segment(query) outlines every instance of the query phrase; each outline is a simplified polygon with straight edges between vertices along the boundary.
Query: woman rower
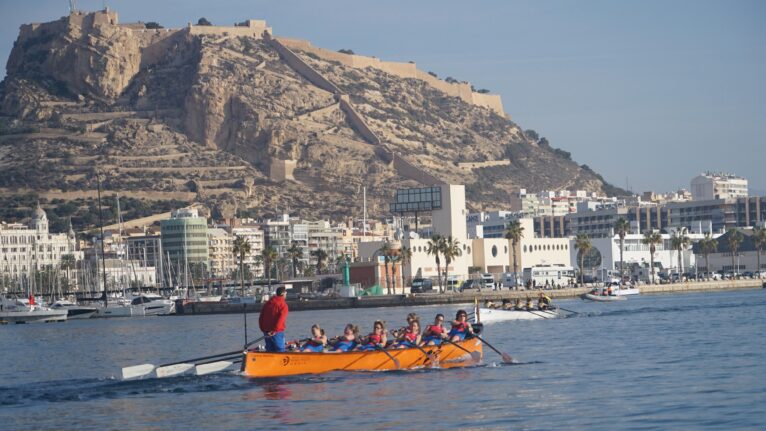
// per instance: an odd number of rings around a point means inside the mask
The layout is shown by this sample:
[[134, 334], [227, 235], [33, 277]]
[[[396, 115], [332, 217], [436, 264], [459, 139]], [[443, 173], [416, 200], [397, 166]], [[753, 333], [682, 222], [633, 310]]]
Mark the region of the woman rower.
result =
[[473, 334], [473, 329], [467, 321], [467, 312], [464, 310], [459, 310], [456, 314], [456, 319], [452, 323], [452, 328], [449, 333], [448, 336], [452, 342], [460, 341], [465, 339], [468, 334]]
[[404, 329], [397, 341], [395, 348], [405, 348], [418, 346], [421, 344], [420, 325], [419, 320], [415, 319], [410, 321], [408, 327]]
[[358, 346], [357, 350], [375, 350], [379, 348], [385, 348], [387, 342], [387, 338], [384, 321], [379, 320], [374, 322], [373, 332], [372, 332], [366, 337], [366, 341], [364, 345]]
[[412, 321], [417, 320], [419, 321], [419, 317], [416, 313], [412, 312], [407, 315], [406, 322], [407, 320], [407, 325], [398, 329], [390, 331], [392, 336], [396, 339], [397, 339], [401, 338], [402, 334], [410, 327]]
[[306, 352], [322, 352], [327, 344], [327, 338], [323, 329], [316, 324], [313, 324], [311, 328], [312, 337], [302, 346], [301, 351]]
[[439, 345], [445, 336], [445, 331], [443, 326], [444, 318], [442, 313], [436, 315], [434, 322], [434, 324], [426, 326], [426, 327], [422, 335], [422, 340], [423, 344], [428, 345]]
[[336, 337], [336, 341], [332, 345], [333, 349], [328, 352], [346, 352], [352, 350], [357, 344], [356, 340], [357, 340], [359, 330], [358, 326], [349, 323], [345, 326], [343, 335]]

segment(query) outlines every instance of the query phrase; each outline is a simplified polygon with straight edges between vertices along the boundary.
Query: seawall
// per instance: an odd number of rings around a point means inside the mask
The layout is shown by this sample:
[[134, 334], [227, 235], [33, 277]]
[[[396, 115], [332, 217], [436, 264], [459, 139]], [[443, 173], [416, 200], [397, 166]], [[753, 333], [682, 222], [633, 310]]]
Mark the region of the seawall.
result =
[[[333, 309], [389, 307], [405, 306], [412, 307], [416, 306], [462, 304], [469, 304], [477, 300], [481, 303], [486, 300], [499, 301], [506, 299], [524, 299], [528, 297], [536, 298], [540, 290], [503, 290], [472, 293], [396, 295], [352, 298], [341, 298], [303, 301], [287, 301], [290, 311], [299, 311]], [[722, 281], [683, 283], [660, 285], [639, 285], [642, 294], [676, 293], [761, 288], [764, 280], [735, 280], [733, 281]], [[180, 299], [176, 304], [177, 315], [243, 313], [243, 304], [213, 303], [194, 303], [184, 304]], [[583, 288], [571, 288], [545, 291], [547, 295], [554, 299], [575, 298], [591, 290], [591, 286]], [[247, 304], [247, 312], [259, 312], [263, 304]]]

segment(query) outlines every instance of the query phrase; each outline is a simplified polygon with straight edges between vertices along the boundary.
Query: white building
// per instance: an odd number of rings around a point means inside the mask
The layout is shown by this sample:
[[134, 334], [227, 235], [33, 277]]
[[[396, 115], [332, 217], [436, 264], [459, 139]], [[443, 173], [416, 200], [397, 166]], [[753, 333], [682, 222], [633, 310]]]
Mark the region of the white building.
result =
[[63, 255], [73, 255], [76, 260], [82, 260], [82, 253], [76, 250], [76, 240], [74, 232], [70, 229], [69, 233], [50, 233], [46, 212], [38, 205], [34, 212], [29, 226], [17, 223], [0, 223], [0, 275], [5, 283], [15, 283], [21, 279], [29, 277], [34, 270], [40, 270], [46, 267], [57, 267], [60, 263]]
[[209, 262], [209, 267], [210, 275], [214, 278], [228, 278], [237, 267], [237, 263], [233, 254], [233, 242], [235, 237], [224, 229], [215, 227], [207, 229]]
[[691, 192], [693, 201], [703, 201], [721, 199], [734, 199], [748, 196], [748, 180], [731, 174], [707, 172], [695, 177], [691, 181]]
[[256, 257], [262, 254], [264, 247], [264, 233], [255, 220], [251, 219], [242, 219], [238, 221], [237, 226], [232, 228], [232, 234], [246, 239], [250, 245], [251, 251], [249, 255], [245, 258], [244, 264], [248, 266], [254, 275], [258, 277], [262, 276], [263, 272], [263, 265], [259, 263]]
[[[592, 250], [584, 262], [584, 274], [592, 275], [603, 281], [608, 273], [614, 274], [620, 270], [620, 242], [618, 234], [610, 237], [591, 238]], [[655, 266], [655, 275], [659, 274], [680, 273], [696, 270], [697, 261], [690, 245], [681, 252], [681, 268], [678, 267], [678, 251], [671, 247], [671, 234], [661, 234], [662, 243], [655, 246], [654, 262]], [[644, 234], [628, 233], [624, 240], [623, 259], [625, 267], [625, 275], [636, 277], [644, 281], [649, 281], [651, 277], [650, 263], [651, 259], [649, 245], [643, 244]], [[579, 253], [575, 246], [575, 241], [572, 237], [570, 245], [571, 266], [580, 269]], [[704, 238], [704, 234], [696, 233], [687, 233], [691, 244]]]

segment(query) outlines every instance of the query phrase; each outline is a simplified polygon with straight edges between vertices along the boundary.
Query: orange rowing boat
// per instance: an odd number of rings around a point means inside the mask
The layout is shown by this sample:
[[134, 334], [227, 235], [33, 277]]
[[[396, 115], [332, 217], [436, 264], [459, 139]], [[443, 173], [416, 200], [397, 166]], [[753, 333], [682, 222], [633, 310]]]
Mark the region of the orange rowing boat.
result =
[[333, 353], [297, 352], [286, 352], [282, 353], [250, 351], [245, 354], [242, 369], [247, 377], [273, 377], [304, 374], [317, 374], [335, 371], [378, 371], [438, 366], [442, 368], [462, 367], [476, 364], [482, 355], [482, 343], [477, 337], [455, 343], [464, 349], [448, 343], [437, 346], [422, 346], [423, 351], [417, 348], [364, 351], [356, 351]]

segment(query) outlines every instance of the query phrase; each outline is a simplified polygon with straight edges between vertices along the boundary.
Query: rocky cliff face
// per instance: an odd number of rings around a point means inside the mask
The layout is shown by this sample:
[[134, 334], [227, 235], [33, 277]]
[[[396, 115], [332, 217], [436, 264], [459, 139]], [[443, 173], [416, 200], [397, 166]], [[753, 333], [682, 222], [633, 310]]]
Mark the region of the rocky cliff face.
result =
[[[601, 192], [605, 186], [601, 178], [548, 147], [530, 141], [515, 123], [491, 110], [449, 96], [417, 79], [404, 79], [373, 68], [352, 68], [298, 49], [294, 53], [338, 90], [323, 89], [275, 49], [274, 41], [257, 36], [237, 36], [235, 30], [211, 29], [202, 35], [189, 30], [146, 29], [141, 25], [118, 25], [115, 13], [98, 13], [68, 16], [50, 23], [23, 26], [8, 62], [7, 75], [1, 87], [0, 197], [33, 192], [47, 199], [91, 199], [95, 191], [94, 168], [108, 172], [107, 189], [136, 199], [202, 201], [228, 208], [251, 209], [261, 215], [288, 210], [306, 215], [335, 217], [359, 215], [362, 185], [367, 187], [372, 215], [386, 215], [387, 202], [396, 187], [418, 186], [418, 182], [403, 175], [391, 162], [393, 154], [445, 182], [467, 184], [469, 205], [475, 209], [504, 208], [513, 189], [579, 188]], [[273, 167], [285, 160], [297, 161], [293, 181], [273, 176]], [[457, 163], [510, 159], [510, 165], [473, 169], [460, 169]], [[366, 134], [348, 113], [350, 105], [367, 127]]]

